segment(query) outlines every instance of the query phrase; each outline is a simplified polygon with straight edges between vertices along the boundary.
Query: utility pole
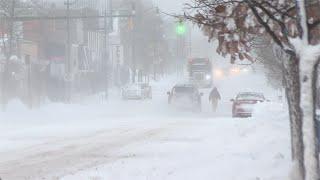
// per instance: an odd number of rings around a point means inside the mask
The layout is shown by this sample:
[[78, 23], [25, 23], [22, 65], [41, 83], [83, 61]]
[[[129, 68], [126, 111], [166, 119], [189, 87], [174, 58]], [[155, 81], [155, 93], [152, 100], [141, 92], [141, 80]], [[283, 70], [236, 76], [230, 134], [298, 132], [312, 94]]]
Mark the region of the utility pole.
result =
[[27, 66], [27, 81], [28, 101], [29, 108], [32, 109], [33, 103], [31, 84], [31, 62], [30, 57], [28, 54], [25, 58], [25, 62]]
[[132, 65], [133, 69], [132, 72], [133, 70], [132, 75], [132, 83], [135, 83], [136, 81], [137, 66], [136, 59], [136, 52], [135, 54], [136, 50], [135, 43], [136, 33], [135, 26], [134, 21], [135, 23], [134, 18], [132, 18], [133, 23], [132, 34]]
[[65, 78], [66, 84], [65, 89], [66, 97], [66, 101], [69, 102], [70, 102], [71, 98], [71, 74], [70, 51], [71, 44], [70, 29], [70, 4], [71, 6], [70, 0], [67, 0], [65, 4], [67, 7], [66, 17], [67, 25], [67, 36], [66, 51], [65, 68], [65, 72], [66, 80]]
[[12, 0], [10, 7], [10, 16], [8, 22], [6, 21], [9, 27], [9, 40], [8, 38], [9, 45], [9, 49], [5, 49], [5, 54], [6, 58], [3, 69], [2, 86], [1, 88], [2, 92], [2, 110], [4, 111], [6, 106], [7, 100], [7, 90], [8, 72], [8, 60], [9, 62], [11, 55], [12, 57], [13, 49], [13, 39], [14, 23], [13, 19], [15, 15], [15, 11], [16, 1], [14, 0]]
[[[109, 33], [111, 29], [110, 26], [112, 23], [112, 0], [105, 0], [104, 17], [104, 59], [102, 65], [103, 63], [103, 73], [105, 80], [105, 98], [108, 99], [109, 82], [111, 75], [112, 74], [108, 71], [110, 70], [109, 65]], [[107, 15], [110, 14], [109, 16]]]
[[132, 38], [131, 42], [132, 40], [131, 44], [132, 42], [132, 48], [131, 46], [132, 50], [132, 72], [133, 70], [132, 75], [132, 83], [135, 83], [136, 73], [136, 66], [135, 51], [135, 27], [133, 27], [132, 32], [132, 37], [130, 38]]
[[189, 54], [188, 54], [190, 59], [191, 55], [192, 57], [192, 29], [189, 25], [188, 28], [189, 34], [188, 32], [189, 38]]
[[12, 0], [12, 2], [10, 10], [10, 14], [9, 29], [9, 51], [8, 56], [10, 57], [6, 59], [9, 59], [12, 54], [13, 50], [13, 39], [14, 23], [13, 18], [15, 14], [15, 9], [16, 1], [14, 0]]
[[[6, 67], [7, 63], [6, 65], [7, 60], [3, 61], [5, 62], [0, 62], [1, 63], [3, 63], [0, 68], [1, 78], [1, 103], [0, 101], [1, 105], [1, 110], [4, 111], [5, 109], [5, 82], [6, 78], [5, 77], [6, 71]], [[4, 24], [6, 23], [1, 22], [1, 24], [4, 28]]]
[[107, 48], [108, 40], [107, 19], [108, 4], [108, 0], [105, 0], [104, 15], [104, 44], [103, 48], [104, 48], [103, 54], [104, 56], [102, 60], [102, 68], [103, 80], [105, 80], [104, 89], [105, 87], [105, 99], [108, 99], [108, 77], [107, 72], [108, 74], [107, 65]]

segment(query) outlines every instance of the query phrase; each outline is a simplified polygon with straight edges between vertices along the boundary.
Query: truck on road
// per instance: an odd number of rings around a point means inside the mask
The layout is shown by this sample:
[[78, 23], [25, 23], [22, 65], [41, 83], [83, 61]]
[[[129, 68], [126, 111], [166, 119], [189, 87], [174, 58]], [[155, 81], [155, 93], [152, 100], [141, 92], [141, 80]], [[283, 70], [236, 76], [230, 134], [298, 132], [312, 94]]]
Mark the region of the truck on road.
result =
[[208, 58], [191, 58], [188, 63], [188, 67], [189, 81], [193, 84], [200, 88], [208, 88], [212, 87], [213, 82], [212, 63]]

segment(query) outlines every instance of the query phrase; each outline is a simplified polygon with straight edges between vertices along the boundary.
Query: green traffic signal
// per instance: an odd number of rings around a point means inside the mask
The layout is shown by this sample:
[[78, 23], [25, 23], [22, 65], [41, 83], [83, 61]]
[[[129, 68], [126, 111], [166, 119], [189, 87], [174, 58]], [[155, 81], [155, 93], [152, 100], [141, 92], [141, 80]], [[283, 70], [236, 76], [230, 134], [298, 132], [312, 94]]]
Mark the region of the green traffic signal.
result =
[[176, 26], [176, 33], [177, 35], [181, 35], [181, 36], [185, 34], [187, 30], [186, 26], [183, 22], [179, 22]]

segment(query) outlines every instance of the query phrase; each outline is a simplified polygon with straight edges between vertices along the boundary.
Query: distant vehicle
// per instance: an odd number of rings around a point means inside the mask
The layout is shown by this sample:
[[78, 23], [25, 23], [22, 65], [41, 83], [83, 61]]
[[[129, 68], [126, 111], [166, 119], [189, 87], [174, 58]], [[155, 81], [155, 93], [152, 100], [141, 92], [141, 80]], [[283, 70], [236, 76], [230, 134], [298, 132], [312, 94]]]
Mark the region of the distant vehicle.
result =
[[188, 70], [190, 83], [191, 83], [201, 88], [208, 88], [212, 87], [213, 81], [212, 63], [211, 62], [208, 58], [193, 58], [189, 60], [188, 65]]
[[201, 110], [201, 98], [203, 95], [203, 93], [200, 93], [197, 87], [193, 85], [187, 84], [178, 84], [174, 86], [171, 91], [167, 92], [168, 98], [168, 103], [175, 106], [176, 107], [186, 109], [190, 109], [196, 112], [200, 112]]
[[127, 86], [122, 89], [122, 98], [126, 100], [135, 100], [148, 99], [152, 99], [152, 87], [147, 83], [136, 83]]
[[253, 109], [255, 105], [255, 104], [260, 103], [267, 101], [262, 93], [248, 92], [242, 92], [237, 95], [235, 99], [231, 99], [232, 103], [233, 101], [232, 112], [232, 116], [235, 117], [251, 117], [252, 115]]

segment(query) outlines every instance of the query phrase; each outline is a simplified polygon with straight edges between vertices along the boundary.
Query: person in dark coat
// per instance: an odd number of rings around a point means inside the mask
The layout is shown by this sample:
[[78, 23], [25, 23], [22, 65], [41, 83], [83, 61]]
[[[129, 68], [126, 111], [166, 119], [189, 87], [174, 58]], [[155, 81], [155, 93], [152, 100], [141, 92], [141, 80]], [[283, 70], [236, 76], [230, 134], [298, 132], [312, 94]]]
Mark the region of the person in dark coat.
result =
[[218, 101], [221, 100], [221, 96], [217, 88], [215, 86], [210, 93], [209, 98], [209, 100], [212, 106], [212, 109], [215, 113], [216, 109], [217, 111]]

